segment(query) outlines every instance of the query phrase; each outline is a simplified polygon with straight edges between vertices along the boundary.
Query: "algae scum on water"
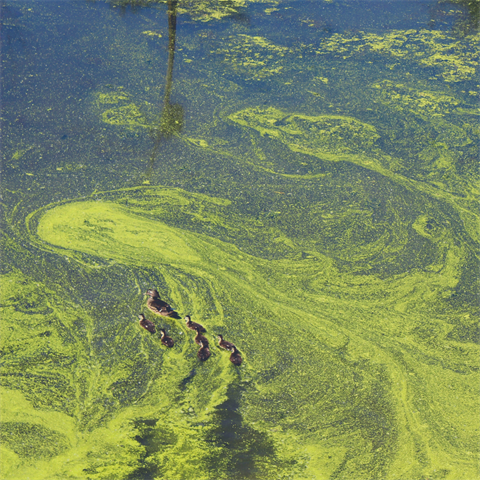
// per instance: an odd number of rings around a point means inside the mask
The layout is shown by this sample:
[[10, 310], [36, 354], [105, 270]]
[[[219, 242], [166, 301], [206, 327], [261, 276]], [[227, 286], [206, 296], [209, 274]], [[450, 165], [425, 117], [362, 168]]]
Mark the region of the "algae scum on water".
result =
[[[6, 77], [2, 242], [1, 336], [2, 375], [0, 447], [1, 479], [9, 480], [309, 479], [314, 480], [472, 480], [478, 477], [478, 142], [478, 35], [408, 24], [408, 28], [336, 30], [335, 20], [352, 14], [351, 6], [332, 2], [307, 12], [296, 4], [233, 2], [177, 5], [184, 30], [178, 30], [172, 84], [164, 89], [169, 34], [165, 7], [132, 10], [74, 3], [75, 19], [46, 3], [9, 10], [5, 59], [15, 73]], [[71, 23], [81, 69], [44, 72], [36, 68], [72, 56], [72, 46], [57, 41], [67, 18]], [[182, 317], [188, 315], [206, 327], [212, 355], [205, 363], [197, 360], [197, 346]], [[156, 316], [146, 309], [143, 291], [154, 287], [183, 319]], [[137, 324], [141, 312], [176, 341], [169, 349]], [[216, 347], [218, 333], [237, 345], [244, 361], [239, 368], [231, 364], [228, 353]], [[176, 111], [177, 126], [163, 136], [157, 133], [168, 109]], [[53, 49], [27, 50], [39, 27]], [[17, 78], [20, 58], [26, 77]], [[93, 81], [81, 77], [88, 70]]]

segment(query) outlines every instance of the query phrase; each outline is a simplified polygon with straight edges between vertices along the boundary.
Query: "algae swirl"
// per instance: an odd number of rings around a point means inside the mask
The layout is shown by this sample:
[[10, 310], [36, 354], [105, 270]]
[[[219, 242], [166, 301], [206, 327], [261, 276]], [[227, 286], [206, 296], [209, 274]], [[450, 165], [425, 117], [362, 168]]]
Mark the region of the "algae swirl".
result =
[[[0, 444], [1, 476], [6, 480], [144, 480], [177, 479], [471, 480], [478, 477], [478, 267], [479, 263], [478, 164], [478, 33], [460, 37], [446, 28], [394, 28], [386, 32], [330, 29], [328, 21], [346, 6], [323, 4], [318, 16], [275, 0], [248, 11], [250, 1], [180, 3], [175, 72], [169, 89], [158, 83], [165, 78], [167, 29], [163, 7], [127, 11], [120, 21], [115, 10], [72, 4], [76, 18], [64, 17], [49, 2], [19, 7], [20, 15], [10, 17], [6, 62], [12, 72], [5, 109], [5, 178], [2, 182], [1, 290], [0, 294], [2, 373]], [[153, 286], [182, 315], [189, 314], [207, 328], [213, 356], [199, 363], [192, 334], [180, 320], [155, 316], [145, 309], [144, 290]], [[166, 93], [186, 121], [152, 146], [151, 132], [161, 123], [159, 107]], [[170, 350], [137, 324], [141, 312], [176, 340]], [[230, 364], [227, 352], [215, 347], [215, 333], [237, 344], [245, 361], [239, 369]], [[76, 38], [61, 50], [60, 34], [67, 24]], [[67, 69], [72, 54], [83, 51], [78, 68]], [[37, 70], [35, 66], [60, 63], [61, 69]], [[32, 38], [43, 48], [24, 48]], [[109, 3], [126, 7], [124, 0]]]
[[[430, 309], [446, 290], [457, 285], [463, 251], [452, 246], [434, 270], [408, 272], [388, 279], [342, 273], [322, 254], [298, 260], [263, 260], [244, 253], [231, 243], [164, 223], [177, 210], [209, 209], [217, 230], [230, 219], [228, 201], [159, 188], [146, 188], [103, 194], [102, 199], [70, 202], [42, 209], [28, 218], [32, 242], [76, 261], [89, 277], [110, 278], [118, 268], [141, 285], [155, 280], [178, 311], [189, 312], [206, 326], [209, 333], [222, 332], [235, 340], [247, 360], [238, 372], [218, 350], [206, 364], [198, 365], [192, 340], [179, 320], [154, 320], [168, 327], [178, 343], [173, 350], [162, 349], [158, 340], [142, 333], [131, 319], [142, 304], [141, 288], [129, 301], [131, 305], [122, 313], [114, 304], [105, 315], [81, 315], [68, 298], [54, 301], [47, 291], [33, 296], [29, 315], [11, 308], [11, 315], [24, 325], [45, 310], [46, 316], [31, 334], [33, 340], [23, 355], [33, 360], [21, 381], [36, 388], [6, 397], [8, 430], [18, 438], [52, 438], [55, 449], [44, 450], [41, 461], [20, 462], [22, 451], [11, 451], [11, 473], [44, 478], [38, 466], [52, 457], [55, 473], [48, 478], [123, 478], [148, 470], [158, 478], [226, 478], [239, 450], [250, 459], [250, 476], [263, 477], [327, 478], [335, 473], [360, 478], [403, 477], [429, 463], [431, 472], [444, 467], [445, 454], [450, 458], [451, 477], [469, 470], [464, 448], [474, 450], [475, 422], [465, 408], [475, 403], [476, 350], [449, 338], [453, 327], [441, 312]], [[242, 438], [236, 439], [235, 454], [225, 456], [227, 445], [218, 444], [222, 405], [240, 400]], [[60, 412], [44, 412], [28, 408], [46, 397], [31, 376], [41, 376], [46, 366], [39, 358], [47, 345], [52, 352], [46, 361], [54, 363], [54, 386]], [[437, 234], [420, 218], [413, 227], [431, 238], [449, 238], [447, 232]], [[22, 417], [40, 433], [13, 427], [15, 421], [21, 421]], [[221, 457], [226, 470], [211, 471]], [[23, 278], [10, 274], [9, 281], [18, 286]], [[37, 430], [53, 424], [56, 428], [47, 434]], [[53, 321], [58, 323], [53, 335], [47, 335]], [[449, 402], [453, 388], [459, 400]], [[416, 460], [405, 470], [405, 459]], [[17, 294], [31, 299], [32, 291]], [[117, 298], [118, 304], [126, 306], [125, 299]], [[436, 400], [422, 403], [422, 397]]]

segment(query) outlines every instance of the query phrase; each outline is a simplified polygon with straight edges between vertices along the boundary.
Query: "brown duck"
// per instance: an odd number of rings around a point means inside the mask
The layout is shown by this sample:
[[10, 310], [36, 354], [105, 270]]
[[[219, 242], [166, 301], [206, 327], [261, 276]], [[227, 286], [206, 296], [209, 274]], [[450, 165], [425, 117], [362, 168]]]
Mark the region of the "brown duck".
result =
[[236, 346], [232, 343], [224, 340], [222, 335], [217, 335], [217, 336], [219, 340], [219, 346], [222, 348], [228, 350], [232, 350], [230, 349]]
[[211, 355], [210, 349], [209, 349], [208, 345], [206, 346], [203, 345], [203, 341], [202, 343], [201, 340], [199, 344], [201, 348], [198, 350], [197, 355], [198, 359], [202, 361], [204, 361], [208, 359]]
[[201, 333], [206, 332], [206, 329], [201, 325], [197, 323], [191, 321], [191, 319], [189, 315], [188, 314], [185, 318], [186, 322], [186, 325], [189, 329], [194, 330]]
[[234, 346], [229, 350], [232, 352], [230, 356], [230, 360], [233, 364], [237, 366], [241, 365], [241, 364], [243, 360], [239, 353], [239, 352], [235, 346]]
[[158, 291], [154, 289], [150, 289], [144, 294], [149, 296], [146, 307], [153, 312], [160, 315], [165, 316], [174, 316], [177, 314], [170, 305], [162, 300], [160, 298]]
[[147, 330], [148, 331], [153, 334], [156, 332], [154, 323], [147, 319], [146, 318], [144, 314], [139, 314], [138, 317], [140, 326]]
[[207, 338], [200, 333], [202, 332], [198, 329], [197, 328], [197, 333], [194, 339], [195, 343], [196, 343], [199, 345], [201, 344], [206, 347], [209, 347], [209, 343]]
[[165, 329], [160, 329], [161, 335], [161, 343], [167, 347], [171, 348], [174, 344], [174, 340], [169, 336], [166, 333]]

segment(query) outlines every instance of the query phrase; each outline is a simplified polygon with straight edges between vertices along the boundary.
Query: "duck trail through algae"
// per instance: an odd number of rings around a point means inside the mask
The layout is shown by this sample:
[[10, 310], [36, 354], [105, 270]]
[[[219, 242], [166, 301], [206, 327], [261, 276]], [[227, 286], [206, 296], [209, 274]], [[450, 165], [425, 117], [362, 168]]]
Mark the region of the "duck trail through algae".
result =
[[[476, 421], [470, 415], [476, 402], [475, 382], [476, 350], [473, 345], [448, 338], [453, 327], [439, 310], [432, 308], [445, 289], [454, 288], [461, 274], [463, 251], [453, 244], [436, 271], [415, 270], [384, 278], [373, 275], [355, 275], [338, 269], [332, 260], [317, 252], [305, 258], [270, 260], [246, 254], [234, 244], [176, 225], [174, 213], [189, 212], [218, 230], [242, 228], [241, 218], [229, 215], [229, 202], [176, 189], [142, 188], [105, 193], [102, 198], [51, 205], [27, 217], [30, 241], [56, 258], [59, 254], [75, 264], [85, 279], [105, 291], [104, 278], [119, 278], [118, 290], [127, 296], [105, 295], [105, 315], [88, 310], [88, 301], [82, 309], [68, 291], [62, 299], [47, 289], [35, 289], [36, 309], [49, 311], [23, 354], [32, 359], [28, 373], [42, 377], [42, 361], [33, 361], [46, 347], [33, 339], [48, 329], [54, 333], [47, 337], [57, 375], [47, 377], [57, 385], [49, 408], [38, 403], [45, 395], [27, 374], [22, 379], [24, 387], [4, 393], [9, 433], [33, 442], [42, 435], [56, 440], [55, 448], [40, 457], [19, 462], [22, 452], [8, 447], [9, 477], [60, 478], [226, 478], [240, 469], [239, 454], [248, 459], [241, 478], [410, 478], [421, 475], [437, 478], [474, 478], [475, 462], [466, 452], [475, 450]], [[207, 328], [213, 357], [203, 363], [198, 362], [192, 335], [179, 320], [147, 316], [176, 340], [172, 350], [162, 347], [158, 338], [139, 328], [135, 315], [142, 310], [144, 285], [157, 285], [161, 295], [181, 314], [188, 313]], [[237, 344], [245, 360], [239, 369], [230, 364], [227, 353], [213, 346], [216, 332]], [[4, 297], [26, 302], [30, 293], [18, 288], [26, 278], [12, 272]], [[35, 323], [33, 316], [6, 306], [17, 321]], [[416, 229], [425, 228], [419, 219]]]

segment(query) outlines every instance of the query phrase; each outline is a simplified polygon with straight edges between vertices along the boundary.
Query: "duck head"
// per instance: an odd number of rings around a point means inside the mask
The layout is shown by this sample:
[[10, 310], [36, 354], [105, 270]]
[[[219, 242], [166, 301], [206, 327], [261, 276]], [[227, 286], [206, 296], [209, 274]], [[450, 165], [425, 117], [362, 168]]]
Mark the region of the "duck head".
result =
[[159, 298], [159, 294], [157, 290], [153, 289], [149, 289], [143, 294], [146, 295], [147, 295], [153, 298]]

